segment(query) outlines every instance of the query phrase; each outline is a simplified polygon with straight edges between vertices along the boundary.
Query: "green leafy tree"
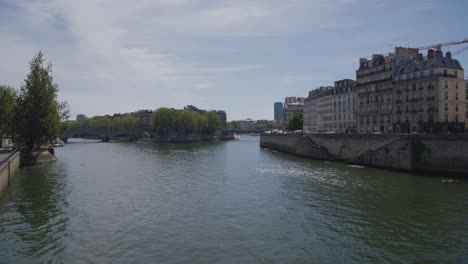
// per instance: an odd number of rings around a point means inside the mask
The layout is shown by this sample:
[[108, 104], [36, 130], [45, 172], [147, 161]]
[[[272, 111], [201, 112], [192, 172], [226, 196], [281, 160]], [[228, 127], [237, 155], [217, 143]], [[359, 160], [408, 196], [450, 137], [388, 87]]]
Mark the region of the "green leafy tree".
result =
[[158, 109], [152, 113], [152, 117], [151, 122], [153, 130], [157, 132], [162, 137], [167, 137], [170, 130], [175, 128], [174, 127], [175, 119], [175, 114], [173, 110], [169, 108], [160, 108]]
[[198, 125], [197, 123], [198, 132], [202, 134], [205, 133], [207, 133], [208, 129], [208, 119], [206, 115], [200, 115], [197, 121]]
[[131, 116], [127, 116], [123, 117], [123, 125], [125, 130], [130, 130], [134, 129], [139, 125], [140, 121], [137, 117]]
[[28, 149], [39, 148], [57, 138], [61, 132], [61, 122], [60, 105], [57, 99], [58, 85], [53, 82], [52, 74], [52, 64], [44, 65], [45, 61], [43, 53], [39, 51], [30, 62], [30, 72], [27, 76], [24, 86], [21, 88], [17, 103], [18, 105], [16, 113], [17, 129], [19, 135], [23, 138]]
[[292, 131], [298, 130], [302, 130], [303, 126], [303, 115], [304, 114], [298, 112], [294, 113], [293, 118], [290, 120], [288, 125], [288, 129]]
[[205, 114], [207, 118], [208, 122], [207, 127], [207, 132], [209, 133], [213, 133], [220, 128], [220, 117], [214, 112], [209, 112]]
[[236, 121], [231, 121], [230, 123], [229, 121], [227, 125], [228, 129], [234, 129], [232, 130], [239, 129], [239, 123]]
[[111, 122], [109, 118], [103, 117], [101, 118], [91, 119], [89, 123], [90, 127], [94, 129], [103, 131], [107, 131], [111, 129]]
[[[10, 87], [6, 86], [0, 86], [0, 139], [1, 139], [3, 135], [13, 136], [14, 132], [14, 123], [16, 104], [17, 97], [14, 89]], [[0, 140], [0, 148], [2, 143]]]
[[68, 120], [70, 116], [70, 107], [68, 103], [69, 102], [64, 101], [59, 103], [59, 108], [60, 120], [62, 121], [60, 127], [59, 126], [60, 131], [58, 136], [61, 137], [64, 135], [69, 126], [70, 125], [64, 122], [64, 121]]
[[135, 129], [137, 126], [139, 122], [139, 119], [133, 116], [124, 116], [120, 117], [117, 117], [112, 119], [112, 126], [111, 126], [113, 131], [130, 130]]

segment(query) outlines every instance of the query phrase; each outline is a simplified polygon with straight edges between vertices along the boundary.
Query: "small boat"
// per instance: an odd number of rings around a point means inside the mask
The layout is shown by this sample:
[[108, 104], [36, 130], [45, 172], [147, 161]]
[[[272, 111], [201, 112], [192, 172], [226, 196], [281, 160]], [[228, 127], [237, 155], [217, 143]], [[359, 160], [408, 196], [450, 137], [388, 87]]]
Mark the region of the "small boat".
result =
[[62, 147], [66, 144], [64, 142], [59, 139], [55, 140], [52, 144], [53, 147]]

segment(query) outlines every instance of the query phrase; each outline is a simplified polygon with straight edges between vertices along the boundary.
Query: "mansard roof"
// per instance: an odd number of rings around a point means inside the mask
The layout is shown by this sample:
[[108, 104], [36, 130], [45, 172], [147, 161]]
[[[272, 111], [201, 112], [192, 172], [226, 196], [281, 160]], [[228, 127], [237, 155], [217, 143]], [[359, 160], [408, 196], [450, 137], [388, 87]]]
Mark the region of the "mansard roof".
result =
[[417, 71], [431, 69], [441, 67], [445, 68], [449, 68], [463, 70], [458, 60], [445, 57], [435, 57], [430, 59], [425, 59], [421, 61], [413, 60], [408, 60], [402, 61], [399, 65], [398, 70], [396, 74], [402, 74], [411, 73]]

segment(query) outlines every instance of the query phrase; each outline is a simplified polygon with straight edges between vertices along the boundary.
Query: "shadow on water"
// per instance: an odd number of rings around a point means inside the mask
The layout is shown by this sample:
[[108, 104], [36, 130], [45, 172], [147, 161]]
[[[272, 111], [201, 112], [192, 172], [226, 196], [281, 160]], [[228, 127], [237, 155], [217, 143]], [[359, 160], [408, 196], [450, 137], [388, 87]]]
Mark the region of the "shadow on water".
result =
[[[64, 250], [65, 245], [61, 240], [66, 234], [68, 218], [64, 212], [68, 204], [66, 195], [67, 189], [63, 176], [59, 172], [63, 172], [63, 168], [56, 169], [61, 164], [51, 163], [34, 167], [22, 168], [20, 174], [15, 179], [6, 196], [2, 200], [0, 206], [0, 222], [2, 223], [0, 229], [0, 259], [7, 260], [11, 257], [15, 256], [16, 261], [18, 256], [23, 256], [25, 259], [32, 258], [36, 260], [41, 259], [45, 261], [51, 261], [57, 255]], [[14, 248], [13, 245], [18, 244], [19, 240], [23, 246], [20, 248]]]

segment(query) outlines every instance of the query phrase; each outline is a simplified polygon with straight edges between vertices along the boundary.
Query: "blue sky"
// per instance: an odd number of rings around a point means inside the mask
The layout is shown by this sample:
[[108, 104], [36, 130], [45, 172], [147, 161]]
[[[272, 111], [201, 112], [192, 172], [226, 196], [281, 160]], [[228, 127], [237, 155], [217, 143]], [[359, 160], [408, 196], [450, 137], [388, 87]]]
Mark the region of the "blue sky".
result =
[[[424, 1], [396, 0], [283, 0], [203, 0], [194, 1], [182, 0], [80, 0], [0, 0], [0, 53], [3, 62], [0, 66], [0, 83], [20, 88], [28, 71], [28, 62], [37, 51], [42, 50], [54, 66], [53, 75], [60, 88], [59, 100], [67, 100], [71, 106], [73, 117], [80, 112], [89, 116], [156, 108], [166, 106], [179, 108], [190, 103], [204, 109], [225, 109], [229, 120], [250, 118], [257, 119], [273, 119], [273, 102], [284, 100], [284, 96], [306, 96], [309, 90], [322, 85], [332, 85], [335, 80], [346, 78], [354, 79], [359, 57], [392, 51], [396, 45], [413, 47], [468, 38], [468, 1], [428, 0]], [[456, 56], [465, 68], [468, 64], [468, 51]], [[460, 45], [444, 49], [456, 51], [467, 45]]]

